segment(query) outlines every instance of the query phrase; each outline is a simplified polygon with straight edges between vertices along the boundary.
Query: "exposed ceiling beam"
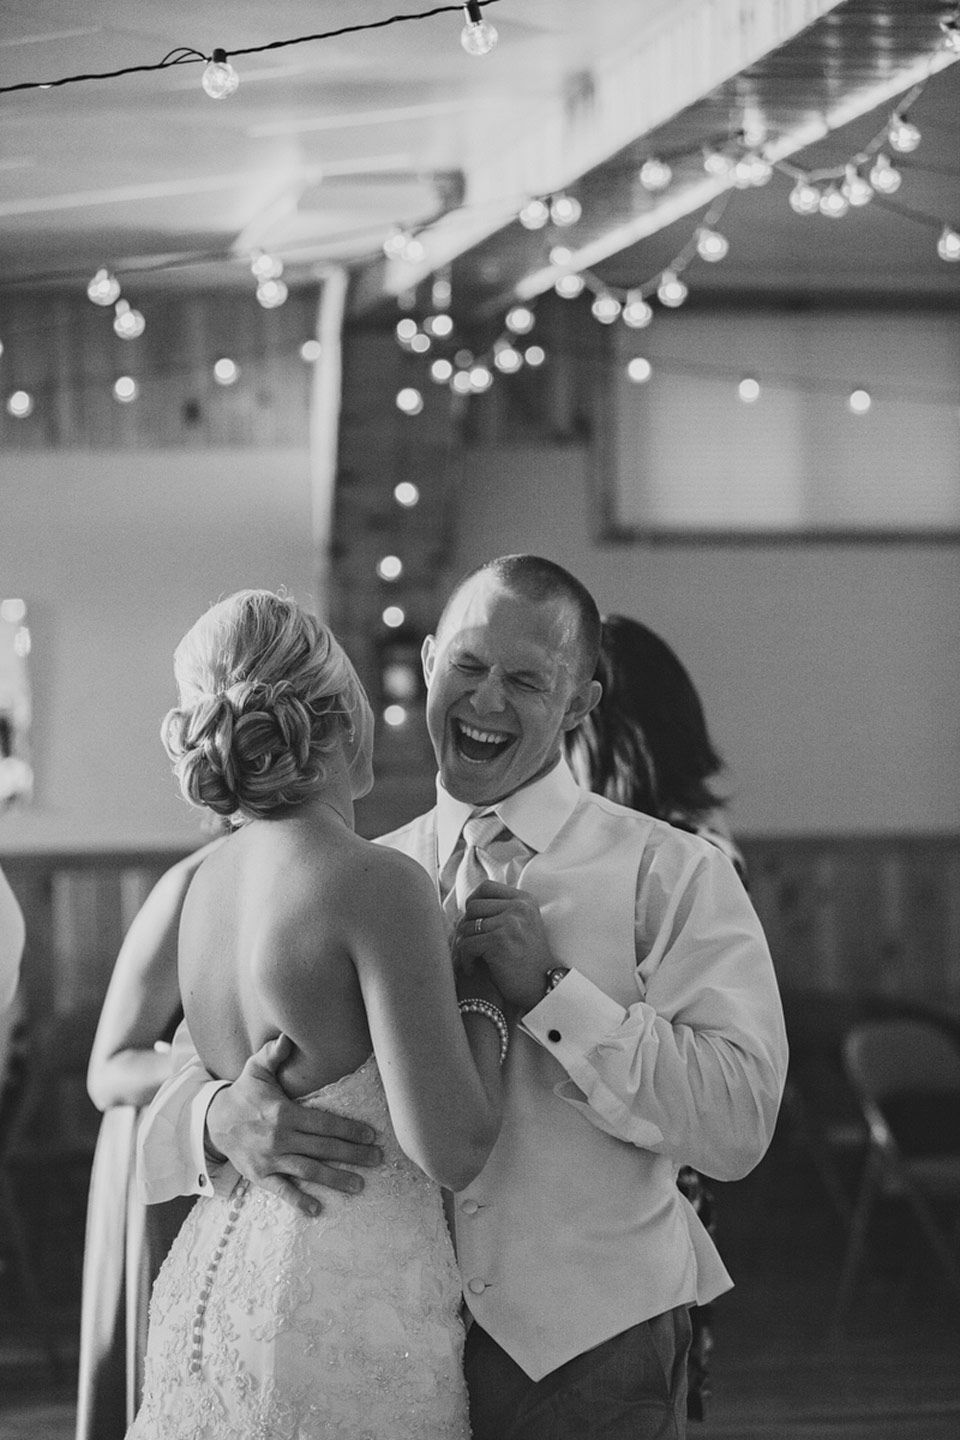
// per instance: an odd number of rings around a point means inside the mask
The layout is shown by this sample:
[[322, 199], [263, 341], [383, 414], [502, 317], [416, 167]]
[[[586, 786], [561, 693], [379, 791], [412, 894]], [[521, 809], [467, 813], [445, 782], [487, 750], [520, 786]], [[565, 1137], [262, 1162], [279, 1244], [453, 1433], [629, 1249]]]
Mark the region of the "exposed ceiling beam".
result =
[[844, 0], [786, 0], [758, 5], [750, 0], [680, 0], [637, 36], [637, 45], [572, 78], [565, 95], [532, 114], [522, 133], [517, 134], [515, 114], [510, 116], [508, 133], [492, 125], [480, 150], [465, 164], [467, 204], [445, 216], [420, 234], [425, 258], [415, 263], [392, 259], [369, 267], [355, 290], [354, 305], [361, 309], [407, 290], [515, 220], [518, 209], [528, 197], [562, 190], [630, 144], [822, 18]]

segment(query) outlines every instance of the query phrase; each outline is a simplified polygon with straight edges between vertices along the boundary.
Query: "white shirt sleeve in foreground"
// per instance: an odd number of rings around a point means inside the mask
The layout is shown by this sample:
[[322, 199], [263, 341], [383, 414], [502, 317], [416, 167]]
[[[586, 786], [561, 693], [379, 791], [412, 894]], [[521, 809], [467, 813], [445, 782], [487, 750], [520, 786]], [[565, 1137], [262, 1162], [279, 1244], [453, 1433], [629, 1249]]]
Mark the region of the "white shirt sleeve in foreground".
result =
[[645, 851], [638, 877], [635, 924], [638, 1000], [625, 1009], [575, 969], [522, 1019], [523, 1028], [558, 1059], [570, 1077], [556, 1092], [605, 1132], [722, 1180], [740, 1179], [759, 1163], [772, 1137], [786, 1074], [787, 1046], [782, 1009], [770, 954], [757, 916], [729, 859], [705, 842], [691, 843], [665, 826]]
[[196, 1053], [186, 1022], [182, 1022], [174, 1037], [172, 1049], [175, 1072], [161, 1087], [143, 1116], [137, 1138], [137, 1178], [140, 1197], [144, 1204], [159, 1203], [178, 1195], [230, 1193], [239, 1175], [232, 1165], [211, 1166], [204, 1151], [204, 1134], [207, 1111], [214, 1094], [230, 1082], [212, 1080]]

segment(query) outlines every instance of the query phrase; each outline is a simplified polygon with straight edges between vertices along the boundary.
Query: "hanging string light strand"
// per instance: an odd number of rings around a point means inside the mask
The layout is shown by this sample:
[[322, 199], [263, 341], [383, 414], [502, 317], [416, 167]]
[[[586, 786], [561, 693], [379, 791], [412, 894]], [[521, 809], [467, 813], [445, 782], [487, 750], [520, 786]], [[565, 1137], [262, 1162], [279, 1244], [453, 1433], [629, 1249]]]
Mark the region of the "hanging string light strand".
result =
[[190, 47], [180, 46], [171, 51], [159, 62], [119, 68], [111, 71], [70, 75], [47, 81], [32, 81], [0, 86], [0, 94], [29, 90], [46, 90], [90, 80], [107, 80], [133, 74], [161, 71], [177, 65], [203, 63], [206, 67], [226, 63], [228, 58], [262, 53], [301, 44], [332, 39], [354, 33], [377, 30], [402, 23], [429, 19], [442, 14], [467, 12], [467, 23], [493, 32], [494, 43], [497, 36], [494, 27], [480, 17], [473, 18], [484, 6], [495, 4], [498, 0], [470, 0], [469, 6], [458, 4], [438, 6], [426, 11], [393, 15], [385, 18], [254, 46], [215, 50], [211, 56]]

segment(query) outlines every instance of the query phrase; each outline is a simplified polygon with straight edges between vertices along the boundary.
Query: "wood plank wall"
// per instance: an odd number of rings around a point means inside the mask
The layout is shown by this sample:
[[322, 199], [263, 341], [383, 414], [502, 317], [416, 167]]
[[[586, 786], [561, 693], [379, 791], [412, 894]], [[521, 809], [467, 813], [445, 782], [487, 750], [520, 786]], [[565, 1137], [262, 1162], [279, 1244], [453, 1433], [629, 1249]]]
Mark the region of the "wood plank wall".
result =
[[[742, 842], [750, 870], [751, 895], [768, 937], [782, 986], [837, 995], [851, 992], [909, 1001], [960, 1016], [960, 837], [887, 836], [748, 839]], [[56, 1010], [88, 1013], [99, 1008], [123, 934], [154, 882], [181, 853], [153, 851], [141, 853], [58, 853], [3, 856], [2, 864], [28, 920], [28, 941], [23, 970], [25, 998], [32, 1014]]]
[[[142, 337], [123, 341], [112, 330], [113, 311], [92, 305], [82, 293], [41, 291], [5, 298], [3, 320], [5, 394], [22, 387], [34, 398], [32, 414], [19, 420], [0, 405], [0, 450], [195, 448], [229, 445], [260, 447], [306, 442], [309, 410], [310, 366], [302, 359], [299, 346], [315, 334], [318, 287], [292, 291], [284, 307], [266, 312], [256, 301], [252, 279], [249, 292], [150, 292], [138, 297], [135, 278], [124, 289], [147, 322]], [[113, 396], [114, 381], [124, 374], [136, 379], [141, 393], [133, 403], [120, 403]], [[212, 366], [221, 358], [231, 358], [240, 369], [236, 384], [217, 384]]]

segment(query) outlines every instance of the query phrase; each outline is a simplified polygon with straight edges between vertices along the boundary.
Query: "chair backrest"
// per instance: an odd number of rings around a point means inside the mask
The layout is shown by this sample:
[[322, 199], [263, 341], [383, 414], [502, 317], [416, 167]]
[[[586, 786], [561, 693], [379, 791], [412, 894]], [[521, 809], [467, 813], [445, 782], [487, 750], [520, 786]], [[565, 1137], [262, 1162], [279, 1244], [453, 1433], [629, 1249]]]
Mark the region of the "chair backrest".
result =
[[843, 1052], [848, 1076], [859, 1096], [880, 1102], [888, 1096], [932, 1091], [947, 1092], [956, 1090], [960, 1097], [960, 1049], [948, 1033], [934, 1023], [915, 1019], [869, 1021], [854, 1026], [845, 1038]]

